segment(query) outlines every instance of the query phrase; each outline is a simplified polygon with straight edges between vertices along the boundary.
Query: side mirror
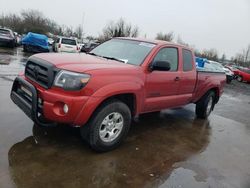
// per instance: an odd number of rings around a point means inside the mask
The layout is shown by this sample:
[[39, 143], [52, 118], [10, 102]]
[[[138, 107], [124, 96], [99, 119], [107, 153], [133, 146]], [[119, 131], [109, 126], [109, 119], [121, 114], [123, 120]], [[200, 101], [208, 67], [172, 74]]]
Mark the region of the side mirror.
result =
[[171, 69], [170, 62], [166, 61], [154, 61], [150, 66], [150, 70], [153, 71], [153, 70], [164, 71], [169, 71]]

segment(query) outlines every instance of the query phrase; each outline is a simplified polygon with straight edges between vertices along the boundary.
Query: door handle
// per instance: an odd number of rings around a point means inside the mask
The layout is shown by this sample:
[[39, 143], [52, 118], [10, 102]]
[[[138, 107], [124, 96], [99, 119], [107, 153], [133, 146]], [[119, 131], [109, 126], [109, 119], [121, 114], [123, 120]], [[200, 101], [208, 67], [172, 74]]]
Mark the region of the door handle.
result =
[[173, 80], [175, 81], [179, 81], [180, 79], [180, 77], [177, 77]]

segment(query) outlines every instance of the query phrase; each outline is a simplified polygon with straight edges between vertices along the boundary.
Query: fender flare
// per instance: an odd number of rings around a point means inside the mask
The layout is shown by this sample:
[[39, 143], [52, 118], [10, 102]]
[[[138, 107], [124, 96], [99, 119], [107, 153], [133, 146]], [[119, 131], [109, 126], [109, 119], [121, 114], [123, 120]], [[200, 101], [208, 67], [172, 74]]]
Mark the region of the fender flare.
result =
[[119, 83], [115, 83], [107, 85], [99, 89], [93, 94], [82, 108], [76, 118], [74, 122], [74, 124], [81, 126], [85, 124], [87, 122], [94, 112], [102, 102], [113, 96], [121, 94], [134, 94], [135, 96], [136, 113], [140, 111], [141, 111], [142, 105], [142, 101], [144, 98], [142, 90], [143, 90], [143, 85], [140, 84], [135, 82], [134, 83], [128, 82], [117, 82]]
[[213, 90], [215, 91], [216, 99], [216, 104], [218, 102], [220, 95], [220, 90], [219, 85], [209, 85], [211, 86], [207, 87], [206, 92], [203, 93], [199, 95], [198, 99], [195, 101], [193, 102], [195, 103], [199, 101], [203, 96], [207, 94], [208, 91]]

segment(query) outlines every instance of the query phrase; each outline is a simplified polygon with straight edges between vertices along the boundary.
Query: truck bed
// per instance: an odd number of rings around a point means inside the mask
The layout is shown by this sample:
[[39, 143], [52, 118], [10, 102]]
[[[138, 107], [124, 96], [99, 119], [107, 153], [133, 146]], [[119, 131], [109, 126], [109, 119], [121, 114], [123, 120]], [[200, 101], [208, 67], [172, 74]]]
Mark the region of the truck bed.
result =
[[197, 78], [196, 85], [193, 98], [195, 100], [192, 102], [195, 102], [199, 100], [206, 92], [207, 91], [215, 86], [219, 88], [220, 89], [215, 91], [217, 91], [219, 96], [223, 93], [223, 89], [224, 85], [226, 82], [226, 77], [225, 72], [200, 70], [197, 70]]

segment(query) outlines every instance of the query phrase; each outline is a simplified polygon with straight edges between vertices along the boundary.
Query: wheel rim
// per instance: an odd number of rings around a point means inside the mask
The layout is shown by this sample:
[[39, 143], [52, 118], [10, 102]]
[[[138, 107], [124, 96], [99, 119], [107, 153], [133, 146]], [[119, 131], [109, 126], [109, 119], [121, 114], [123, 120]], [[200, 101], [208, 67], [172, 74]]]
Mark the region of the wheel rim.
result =
[[120, 134], [122, 130], [124, 125], [124, 121], [123, 117], [120, 113], [116, 112], [113, 112], [106, 116], [102, 122], [99, 129], [99, 133], [100, 139], [104, 142], [111, 142], [117, 138]]
[[206, 112], [208, 116], [210, 113], [211, 113], [213, 104], [213, 99], [211, 95], [209, 98], [209, 100], [207, 105], [207, 109]]

